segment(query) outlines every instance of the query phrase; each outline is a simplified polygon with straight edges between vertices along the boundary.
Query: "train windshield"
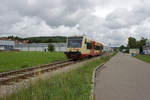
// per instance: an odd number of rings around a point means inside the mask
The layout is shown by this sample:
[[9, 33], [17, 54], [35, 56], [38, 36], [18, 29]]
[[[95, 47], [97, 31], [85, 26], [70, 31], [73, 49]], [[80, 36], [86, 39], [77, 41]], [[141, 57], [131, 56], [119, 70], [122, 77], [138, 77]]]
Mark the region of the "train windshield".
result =
[[68, 48], [81, 48], [82, 47], [82, 43], [83, 37], [69, 37], [68, 40]]

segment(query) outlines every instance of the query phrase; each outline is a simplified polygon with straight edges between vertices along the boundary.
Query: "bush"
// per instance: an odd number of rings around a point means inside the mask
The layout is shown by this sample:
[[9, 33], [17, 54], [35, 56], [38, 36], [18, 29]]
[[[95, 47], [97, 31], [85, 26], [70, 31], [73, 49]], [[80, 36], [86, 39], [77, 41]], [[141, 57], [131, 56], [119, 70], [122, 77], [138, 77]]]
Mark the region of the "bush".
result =
[[22, 68], [26, 68], [30, 66], [27, 64], [25, 64], [20, 67]]
[[48, 51], [53, 52], [55, 49], [54, 45], [50, 43], [48, 46]]

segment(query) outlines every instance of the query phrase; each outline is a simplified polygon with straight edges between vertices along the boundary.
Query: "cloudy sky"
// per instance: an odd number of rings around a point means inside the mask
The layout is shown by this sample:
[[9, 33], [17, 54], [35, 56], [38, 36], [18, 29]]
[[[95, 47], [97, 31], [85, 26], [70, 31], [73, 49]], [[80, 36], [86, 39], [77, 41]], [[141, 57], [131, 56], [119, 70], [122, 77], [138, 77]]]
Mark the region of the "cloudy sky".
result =
[[129, 36], [133, 36], [139, 39], [143, 36], [143, 37], [150, 38], [150, 0], [0, 0], [0, 37], [7, 36], [11, 35], [24, 37], [43, 36], [68, 36], [81, 35], [85, 35], [89, 38], [103, 43], [106, 45], [119, 46], [127, 43], [127, 39]]

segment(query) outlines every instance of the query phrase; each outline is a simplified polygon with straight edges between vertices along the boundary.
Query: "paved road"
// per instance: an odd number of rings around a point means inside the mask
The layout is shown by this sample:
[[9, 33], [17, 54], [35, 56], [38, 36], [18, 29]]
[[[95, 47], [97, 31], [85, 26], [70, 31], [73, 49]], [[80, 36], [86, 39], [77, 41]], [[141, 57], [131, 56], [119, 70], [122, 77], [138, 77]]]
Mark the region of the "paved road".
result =
[[108, 62], [99, 70], [96, 72], [97, 76], [95, 80], [96, 84], [95, 89], [96, 100], [150, 100], [150, 64], [143, 62], [134, 58], [121, 53], [119, 53]]

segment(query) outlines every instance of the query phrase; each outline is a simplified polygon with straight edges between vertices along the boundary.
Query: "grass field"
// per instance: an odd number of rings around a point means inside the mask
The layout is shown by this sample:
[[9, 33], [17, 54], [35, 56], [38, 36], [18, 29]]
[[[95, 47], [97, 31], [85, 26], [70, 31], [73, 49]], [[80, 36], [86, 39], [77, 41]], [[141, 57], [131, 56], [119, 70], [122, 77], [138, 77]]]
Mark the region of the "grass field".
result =
[[52, 77], [45, 81], [41, 80], [40, 80], [36, 83], [38, 84], [32, 85], [28, 88], [21, 91], [18, 91], [18, 93], [12, 94], [12, 95], [2, 99], [5, 100], [89, 100], [90, 93], [91, 89], [91, 81], [92, 75], [94, 68], [103, 63], [109, 60], [111, 58], [109, 57], [104, 57], [100, 59], [99, 59], [89, 62], [82, 66], [76, 69], [69, 72], [64, 73], [60, 74], [57, 75]]
[[0, 72], [2, 72], [12, 70], [23, 68], [39, 65], [44, 64], [50, 63], [58, 60], [62, 60], [66, 59], [66, 57], [63, 52], [51, 52], [53, 53], [49, 52], [0, 52]]
[[150, 63], [150, 56], [148, 55], [137, 55], [135, 56], [138, 60], [139, 59], [146, 62]]

